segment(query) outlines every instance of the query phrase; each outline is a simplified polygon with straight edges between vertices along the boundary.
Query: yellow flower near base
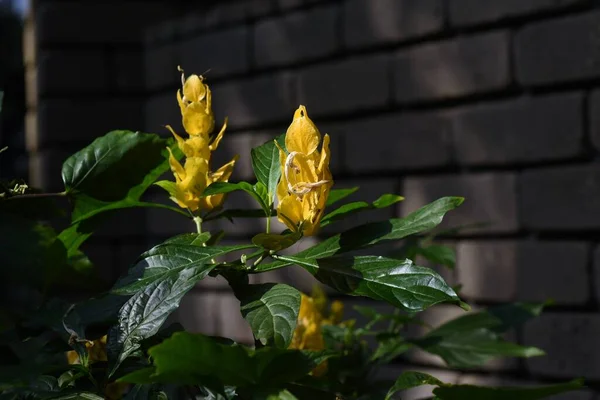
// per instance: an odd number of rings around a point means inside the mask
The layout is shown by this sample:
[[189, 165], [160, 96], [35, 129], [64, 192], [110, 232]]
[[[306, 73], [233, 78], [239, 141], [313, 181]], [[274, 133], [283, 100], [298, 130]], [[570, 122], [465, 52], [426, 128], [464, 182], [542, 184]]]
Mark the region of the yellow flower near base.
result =
[[[335, 325], [341, 322], [343, 314], [343, 303], [339, 301], [333, 301], [328, 312], [327, 309], [327, 298], [320, 286], [314, 285], [312, 296], [301, 294], [301, 302], [297, 324], [289, 348], [293, 349], [319, 351], [325, 349], [325, 345], [322, 332], [322, 325]], [[323, 376], [327, 371], [327, 361], [324, 361], [311, 372], [315, 376]]]
[[319, 224], [324, 212], [327, 199], [333, 183], [332, 176], [329, 168], [330, 156], [329, 144], [331, 139], [327, 134], [323, 137], [321, 151], [317, 150], [321, 141], [321, 134], [309, 116], [305, 107], [301, 105], [295, 112], [292, 123], [287, 130], [285, 138], [286, 151], [280, 147], [281, 179], [277, 188], [278, 205], [277, 210], [278, 219], [293, 231], [300, 231], [307, 236], [316, 234], [319, 228]]
[[217, 135], [211, 136], [215, 124], [215, 120], [212, 108], [212, 100], [210, 88], [205, 84], [203, 76], [191, 75], [186, 79], [183, 70], [179, 69], [182, 73], [182, 89], [177, 91], [177, 99], [180, 109], [184, 128], [189, 137], [185, 139], [177, 133], [171, 126], [167, 126], [176, 140], [179, 148], [185, 157], [183, 165], [179, 162], [170, 150], [169, 164], [175, 178], [174, 184], [169, 182], [162, 181], [157, 184], [169, 191], [172, 200], [182, 207], [194, 212], [199, 210], [206, 211], [221, 207], [224, 200], [224, 194], [205, 197], [201, 196], [208, 185], [214, 182], [227, 182], [231, 175], [238, 157], [237, 155], [230, 161], [215, 171], [212, 171], [211, 160], [212, 153], [216, 150], [223, 137], [227, 124], [227, 118]]

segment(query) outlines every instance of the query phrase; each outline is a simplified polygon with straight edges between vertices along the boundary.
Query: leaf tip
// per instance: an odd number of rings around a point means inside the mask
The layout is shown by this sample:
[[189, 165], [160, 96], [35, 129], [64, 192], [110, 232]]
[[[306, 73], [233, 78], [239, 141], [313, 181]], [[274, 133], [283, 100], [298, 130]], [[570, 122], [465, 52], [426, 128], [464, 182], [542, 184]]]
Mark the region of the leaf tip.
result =
[[468, 304], [464, 302], [459, 300], [458, 303], [459, 307], [466, 311], [471, 311], [471, 306]]

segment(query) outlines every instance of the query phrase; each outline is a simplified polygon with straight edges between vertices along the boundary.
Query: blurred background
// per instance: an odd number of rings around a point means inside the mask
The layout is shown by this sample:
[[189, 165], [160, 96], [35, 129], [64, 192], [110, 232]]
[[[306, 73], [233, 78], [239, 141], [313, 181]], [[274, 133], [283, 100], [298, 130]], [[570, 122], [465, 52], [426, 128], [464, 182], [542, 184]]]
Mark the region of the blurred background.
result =
[[[493, 364], [481, 371], [446, 371], [438, 359], [414, 352], [385, 374], [396, 375], [410, 364], [450, 382], [490, 384], [530, 384], [585, 376], [593, 388], [560, 399], [598, 400], [592, 389], [600, 382], [600, 90], [600, 4], [594, 0], [319, 0], [176, 1], [172, 0], [39, 0], [31, 2], [0, 0], [0, 86], [5, 92], [0, 135], [0, 147], [10, 146], [0, 158], [0, 176], [24, 178], [47, 191], [61, 191], [60, 165], [69, 154], [112, 129], [142, 130], [168, 136], [165, 123], [182, 132], [175, 94], [180, 84], [179, 64], [189, 73], [204, 74], [212, 90], [218, 125], [228, 115], [229, 127], [214, 162], [217, 166], [240, 153], [234, 179], [251, 179], [250, 148], [284, 132], [298, 104], [304, 104], [321, 131], [332, 136], [332, 168], [337, 187], [361, 186], [354, 199], [373, 200], [383, 193], [399, 193], [407, 198], [397, 209], [380, 210], [351, 223], [404, 215], [446, 194], [466, 197], [465, 203], [445, 220], [443, 227], [468, 226], [457, 234], [444, 236], [442, 241], [457, 250], [457, 269], [442, 272], [451, 284], [462, 284], [461, 296], [475, 307], [514, 301], [542, 302], [552, 298], [555, 304], [513, 336], [519, 342], [544, 348], [548, 356]], [[195, 230], [191, 222], [163, 210], [126, 212], [111, 222], [89, 242], [86, 249], [109, 283], [144, 250], [172, 235]], [[188, 329], [227, 336], [246, 342], [252, 338], [239, 314], [237, 302], [222, 280], [206, 280], [185, 298], [178, 315]], [[262, 281], [288, 281], [310, 293], [312, 279], [292, 268], [256, 278]], [[230, 243], [246, 238], [263, 228], [242, 219], [233, 225], [225, 221], [210, 228], [231, 230]], [[457, 307], [439, 306], [426, 313], [427, 322], [436, 325], [462, 313]], [[253, 206], [244, 196], [231, 196], [232, 208]], [[149, 195], [156, 201], [168, 201], [166, 194], [157, 189]], [[349, 317], [358, 299], [346, 299]]]

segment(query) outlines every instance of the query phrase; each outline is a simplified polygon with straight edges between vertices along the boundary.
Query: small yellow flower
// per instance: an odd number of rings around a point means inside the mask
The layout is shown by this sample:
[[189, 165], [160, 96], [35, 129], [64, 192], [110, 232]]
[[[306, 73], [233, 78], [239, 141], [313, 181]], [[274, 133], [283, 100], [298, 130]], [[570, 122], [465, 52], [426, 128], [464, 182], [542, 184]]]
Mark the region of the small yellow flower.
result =
[[[99, 361], [107, 361], [106, 345], [107, 339], [107, 335], [93, 341], [87, 341], [85, 344], [88, 354], [89, 359], [89, 363], [93, 363]], [[79, 356], [77, 352], [73, 350], [66, 352], [67, 360], [69, 364], [79, 364], [80, 360]]]
[[[315, 284], [311, 297], [301, 294], [301, 302], [297, 324], [289, 348], [294, 349], [318, 351], [325, 349], [325, 345], [322, 332], [322, 326], [337, 324], [341, 321], [343, 313], [343, 304], [339, 301], [334, 301], [329, 312], [327, 314], [327, 298], [321, 287]], [[316, 367], [311, 373], [315, 376], [321, 376], [325, 374], [327, 370], [327, 362], [325, 361]]]
[[332, 176], [329, 169], [330, 153], [329, 147], [330, 139], [329, 134], [323, 137], [321, 152], [318, 148], [321, 138], [320, 132], [309, 117], [305, 107], [301, 105], [295, 112], [293, 120], [286, 133], [285, 142], [288, 154], [279, 147], [282, 176], [277, 189], [278, 206], [277, 211], [279, 221], [287, 225], [290, 230], [295, 231], [302, 230], [303, 234], [308, 236], [316, 234], [319, 228], [319, 224], [324, 212], [326, 201], [333, 183]]
[[211, 157], [222, 139], [227, 125], [227, 118], [218, 134], [210, 137], [215, 125], [211, 102], [211, 91], [202, 76], [192, 75], [185, 79], [183, 70], [179, 69], [182, 73], [182, 89], [177, 91], [177, 98], [181, 112], [183, 125], [190, 138], [185, 139], [176, 133], [171, 126], [167, 126], [175, 138], [179, 148], [186, 158], [183, 165], [175, 158], [170, 149], [169, 163], [176, 180], [175, 184], [164, 181], [157, 183], [169, 191], [171, 197], [180, 207], [188, 209], [193, 212], [200, 210], [208, 211], [221, 206], [224, 200], [224, 194], [202, 197], [203, 193], [207, 186], [214, 182], [227, 182], [233, 172], [233, 168], [238, 158], [237, 155], [229, 162], [216, 171], [211, 170]]

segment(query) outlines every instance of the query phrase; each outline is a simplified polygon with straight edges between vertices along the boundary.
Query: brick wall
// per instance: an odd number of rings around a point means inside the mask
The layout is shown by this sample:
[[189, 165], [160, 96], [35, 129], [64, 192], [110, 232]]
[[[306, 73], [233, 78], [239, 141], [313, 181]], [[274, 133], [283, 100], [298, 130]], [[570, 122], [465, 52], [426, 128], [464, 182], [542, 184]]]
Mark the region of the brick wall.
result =
[[[230, 126], [218, 153], [223, 161], [237, 152], [243, 155], [235, 172], [237, 180], [251, 177], [248, 149], [285, 130], [297, 105], [305, 104], [319, 128], [332, 136], [332, 167], [337, 186], [362, 185], [361, 195], [372, 199], [385, 192], [397, 192], [407, 197], [396, 210], [383, 210], [365, 218], [401, 216], [440, 196], [461, 195], [468, 200], [447, 218], [443, 226], [474, 225], [457, 235], [443, 239], [457, 249], [457, 270], [447, 274], [450, 281], [464, 283], [462, 295], [474, 306], [514, 301], [556, 301], [544, 315], [513, 335], [520, 342], [543, 347], [549, 354], [543, 358], [495, 363], [481, 371], [444, 372], [438, 359], [415, 353], [409, 361], [450, 381], [523, 384], [583, 376], [591, 382], [591, 389], [562, 399], [595, 399], [593, 388], [600, 389], [599, 315], [600, 285], [600, 209], [596, 200], [600, 195], [600, 5], [591, 0], [258, 0], [221, 2], [209, 10], [169, 16], [157, 2], [155, 19], [143, 19], [148, 27], [143, 44], [130, 42], [132, 31], [141, 19], [126, 20], [135, 25], [106, 32], [106, 27], [80, 21], [76, 36], [63, 25], [50, 25], [53, 13], [78, 12], [60, 9], [36, 10], [37, 52], [31, 64], [37, 66], [37, 102], [30, 105], [28, 145], [39, 165], [44, 165], [67, 146], [74, 146], [111, 128], [139, 128], [167, 135], [163, 125], [181, 126], [175, 95], [180, 79], [175, 66], [182, 65], [188, 73], [205, 73], [212, 88], [217, 118], [229, 117]], [[248, 341], [250, 333], [239, 318], [236, 301], [221, 280], [205, 281], [184, 300], [178, 315], [189, 328]], [[150, 244], [194, 227], [188, 221], [154, 209], [133, 225], [146, 227]], [[259, 277], [260, 281], [287, 280], [309, 289], [312, 281], [302, 271], [291, 269]], [[230, 225], [227, 221], [212, 227], [232, 229], [231, 243], [262, 228], [246, 220]], [[426, 315], [433, 324], [447, 319], [461, 310], [438, 306]], [[252, 205], [244, 195], [230, 198], [237, 207]], [[120, 23], [124, 20], [99, 6], [97, 12]], [[165, 202], [165, 194], [155, 191], [153, 198]], [[58, 74], [67, 67], [71, 74]]]

